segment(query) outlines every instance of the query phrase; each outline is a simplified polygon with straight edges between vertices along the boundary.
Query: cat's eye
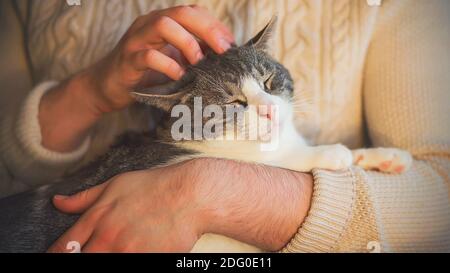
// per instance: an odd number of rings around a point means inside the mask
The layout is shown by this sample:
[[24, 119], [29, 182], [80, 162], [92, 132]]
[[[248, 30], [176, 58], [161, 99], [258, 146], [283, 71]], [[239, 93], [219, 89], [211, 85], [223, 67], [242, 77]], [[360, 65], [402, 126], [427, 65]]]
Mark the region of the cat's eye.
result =
[[232, 101], [228, 104], [235, 104], [245, 107], [249, 106], [247, 105], [249, 104], [245, 101], [238, 99]]
[[266, 90], [272, 90], [272, 83], [275, 75], [273, 72], [264, 82], [264, 86]]

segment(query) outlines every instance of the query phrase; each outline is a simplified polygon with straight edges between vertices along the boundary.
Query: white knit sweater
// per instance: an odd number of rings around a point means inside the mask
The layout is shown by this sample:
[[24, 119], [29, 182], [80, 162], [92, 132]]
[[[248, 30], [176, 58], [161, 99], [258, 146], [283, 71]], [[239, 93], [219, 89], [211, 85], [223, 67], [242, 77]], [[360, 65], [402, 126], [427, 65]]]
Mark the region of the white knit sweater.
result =
[[351, 147], [366, 145], [396, 147], [409, 150], [415, 157], [414, 165], [407, 173], [400, 175], [388, 175], [375, 172], [368, 172], [356, 167], [338, 172], [315, 170], [313, 199], [308, 216], [296, 235], [283, 251], [288, 252], [306, 251], [311, 252], [366, 251], [368, 244], [379, 245], [381, 251], [450, 251], [450, 78], [450, 2], [443, 0], [383, 0], [380, 6], [371, 6], [364, 0], [310, 0], [288, 1], [248, 0], [224, 1], [214, 0], [180, 1], [108, 0], [82, 1], [81, 7], [68, 7], [63, 0], [32, 1], [28, 20], [24, 20], [27, 30], [27, 48], [31, 63], [30, 68], [36, 87], [25, 100], [5, 117], [1, 129], [1, 156], [6, 172], [0, 173], [0, 195], [5, 195], [44, 183], [68, 170], [83, 164], [105, 150], [115, 136], [127, 128], [139, 129], [149, 123], [137, 111], [130, 109], [105, 117], [79, 149], [68, 154], [55, 153], [40, 146], [40, 132], [36, 115], [40, 96], [52, 83], [37, 84], [41, 82], [63, 79], [98, 60], [112, 48], [136, 16], [157, 8], [170, 6], [184, 2], [194, 2], [207, 7], [234, 30], [239, 44], [249, 38], [277, 12], [279, 19], [276, 56], [290, 71], [295, 81], [297, 97], [307, 98], [312, 102], [308, 113], [297, 117], [298, 128], [315, 143], [341, 142]]

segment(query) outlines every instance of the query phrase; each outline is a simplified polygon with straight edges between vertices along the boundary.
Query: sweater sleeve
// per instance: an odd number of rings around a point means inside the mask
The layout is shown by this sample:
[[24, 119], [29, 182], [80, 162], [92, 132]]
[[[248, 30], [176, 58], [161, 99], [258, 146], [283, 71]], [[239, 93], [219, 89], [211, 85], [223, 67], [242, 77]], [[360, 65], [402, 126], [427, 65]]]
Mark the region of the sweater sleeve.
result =
[[[78, 148], [71, 152], [63, 153], [52, 151], [42, 146], [41, 141], [42, 139], [40, 126], [38, 118], [39, 106], [41, 99], [44, 94], [59, 83], [49, 81], [37, 85], [26, 97], [19, 107], [18, 111], [9, 113], [5, 116], [2, 122], [1, 133], [1, 150], [4, 163], [13, 177], [15, 183], [20, 183], [24, 184], [21, 188], [25, 189], [34, 186], [47, 183], [51, 180], [61, 175], [82, 158], [88, 150], [90, 143], [90, 137], [87, 137]], [[9, 189], [3, 189], [5, 192]]]
[[450, 123], [448, 119], [450, 115], [450, 52], [448, 46], [450, 42], [450, 3], [446, 1], [427, 1], [405, 1], [401, 4], [383, 3], [378, 19], [378, 23], [367, 58], [364, 85], [364, 105], [368, 130], [373, 146], [398, 147], [410, 151], [415, 159], [410, 170], [401, 175], [391, 175], [363, 170], [357, 167], [341, 172], [314, 170], [315, 183], [312, 203], [308, 216], [296, 235], [282, 252], [366, 252], [370, 249], [385, 252], [450, 252]]

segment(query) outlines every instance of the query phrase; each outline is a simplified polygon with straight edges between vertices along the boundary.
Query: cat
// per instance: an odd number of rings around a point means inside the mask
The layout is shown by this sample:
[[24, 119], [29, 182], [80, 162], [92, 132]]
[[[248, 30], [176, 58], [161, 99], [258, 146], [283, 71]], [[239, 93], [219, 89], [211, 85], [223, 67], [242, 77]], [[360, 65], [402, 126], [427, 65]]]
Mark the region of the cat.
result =
[[[129, 132], [122, 135], [106, 154], [85, 168], [70, 176], [59, 179], [61, 182], [56, 183], [0, 200], [0, 252], [43, 252], [78, 219], [78, 215], [68, 215], [58, 212], [51, 203], [51, 199], [54, 194], [72, 194], [104, 182], [120, 173], [169, 165], [194, 158], [205, 157], [220, 158], [268, 165], [303, 172], [309, 172], [314, 168], [333, 170], [345, 169], [354, 164], [368, 170], [376, 169], [388, 173], [400, 173], [406, 171], [412, 163], [412, 157], [408, 152], [393, 148], [379, 148], [351, 150], [341, 144], [310, 146], [294, 126], [293, 81], [288, 70], [271, 57], [271, 39], [275, 33], [276, 19], [275, 17], [251, 40], [239, 47], [235, 45], [221, 56], [211, 52], [199, 63], [186, 69], [186, 74], [178, 81], [156, 87], [159, 94], [155, 94], [155, 87], [131, 93], [139, 103], [160, 109], [164, 114], [156, 134], [150, 132], [138, 133]], [[244, 119], [233, 121], [236, 126], [228, 130], [229, 118], [206, 119], [200, 116], [201, 123], [196, 125], [193, 116], [186, 119], [188, 131], [181, 140], [174, 140], [174, 129], [180, 121], [172, 114], [175, 107], [182, 106], [191, 112], [198, 111], [197, 99], [201, 97], [201, 110], [212, 104], [225, 112], [232, 106], [244, 115]], [[260, 251], [255, 248], [222, 236], [208, 235], [201, 238], [201, 242], [194, 247], [194, 251]], [[251, 126], [249, 116], [257, 117], [258, 121], [265, 121], [269, 129], [267, 134], [273, 143], [258, 137], [254, 139], [248, 138]], [[196, 138], [200, 126], [202, 130], [211, 120], [218, 129], [209, 140]], [[237, 132], [242, 131], [244, 138], [230, 141], [223, 139]], [[264, 112], [261, 108], [252, 106], [268, 106]]]

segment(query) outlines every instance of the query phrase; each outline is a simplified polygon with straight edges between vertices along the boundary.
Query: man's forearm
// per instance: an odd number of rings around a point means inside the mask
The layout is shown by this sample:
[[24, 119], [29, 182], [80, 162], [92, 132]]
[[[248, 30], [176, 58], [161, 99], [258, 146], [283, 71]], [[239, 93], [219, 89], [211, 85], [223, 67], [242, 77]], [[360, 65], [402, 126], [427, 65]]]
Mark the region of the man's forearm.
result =
[[194, 166], [191, 170], [199, 170], [193, 178], [200, 185], [197, 189], [197, 200], [202, 208], [204, 233], [212, 233], [221, 234], [259, 247], [268, 250], [275, 251], [284, 247], [296, 233], [308, 213], [312, 196], [313, 179], [311, 175], [272, 167], [212, 159], [198, 159], [191, 162]]

